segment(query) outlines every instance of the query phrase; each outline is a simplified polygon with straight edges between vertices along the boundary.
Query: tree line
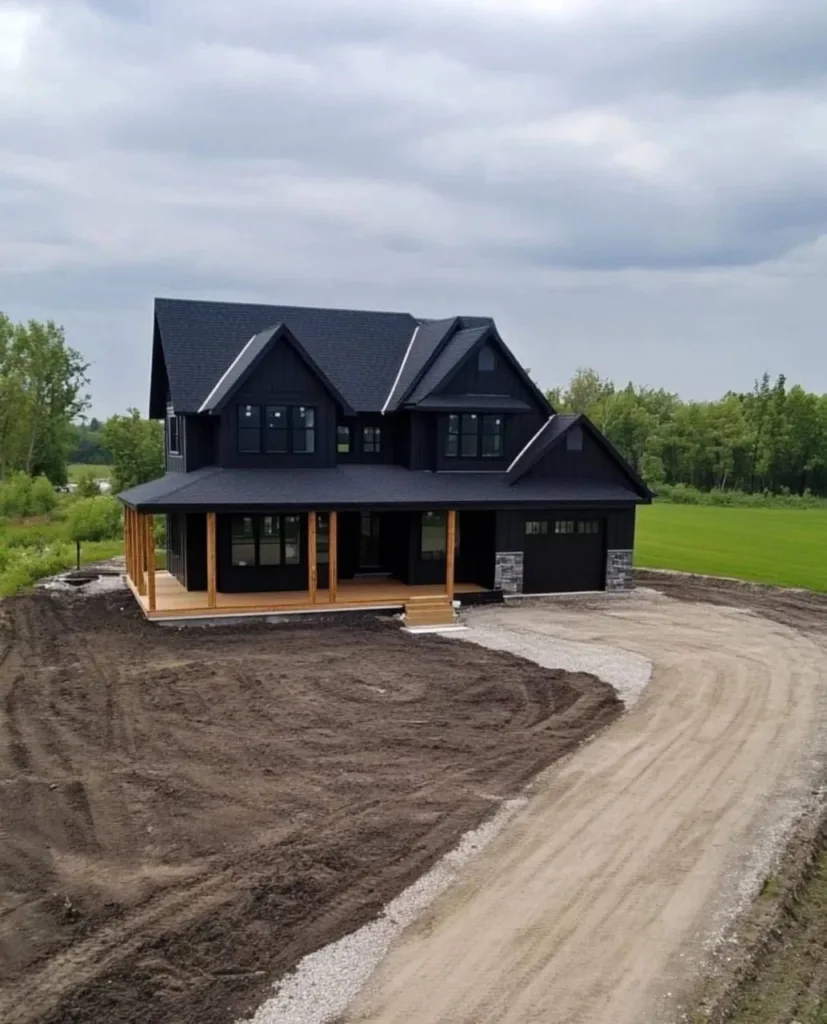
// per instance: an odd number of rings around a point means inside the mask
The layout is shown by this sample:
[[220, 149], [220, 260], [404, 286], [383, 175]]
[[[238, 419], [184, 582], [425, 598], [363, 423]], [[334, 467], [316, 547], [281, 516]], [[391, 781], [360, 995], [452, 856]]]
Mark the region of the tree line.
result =
[[130, 408], [125, 416], [113, 416], [104, 423], [94, 417], [87, 423], [84, 415], [90, 407], [88, 365], [77, 350], [68, 345], [63, 328], [50, 321], [15, 324], [0, 311], [0, 482], [18, 474], [47, 478], [54, 485], [66, 484], [69, 463], [112, 464], [113, 485], [118, 491], [163, 474], [163, 425], [142, 419], [138, 411]]
[[827, 396], [809, 392], [797, 384], [789, 388], [783, 375], [772, 380], [765, 373], [748, 392], [729, 392], [713, 401], [686, 401], [665, 390], [628, 384], [621, 388], [592, 369], [579, 369], [566, 387], [550, 390], [547, 397], [558, 412], [584, 412], [651, 486], [683, 484], [703, 490], [722, 489], [761, 493], [827, 496]]

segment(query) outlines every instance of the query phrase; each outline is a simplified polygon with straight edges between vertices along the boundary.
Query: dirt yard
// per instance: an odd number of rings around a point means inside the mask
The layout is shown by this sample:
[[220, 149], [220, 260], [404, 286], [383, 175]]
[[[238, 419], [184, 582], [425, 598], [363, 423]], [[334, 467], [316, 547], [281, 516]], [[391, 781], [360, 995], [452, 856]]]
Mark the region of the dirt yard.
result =
[[[469, 614], [470, 629], [524, 651], [552, 640], [625, 649], [649, 658], [654, 676], [637, 704], [612, 727], [534, 784], [531, 801], [449, 889], [404, 933], [350, 1010], [346, 1020], [381, 1024], [458, 1024], [543, 1022], [547, 1024], [650, 1024], [688, 1020], [686, 1001], [702, 972], [733, 957], [726, 945], [730, 928], [760, 892], [799, 815], [812, 807], [826, 752], [824, 601], [811, 596], [687, 581], [661, 581], [680, 601], [642, 594], [619, 602], [528, 603], [518, 608], [483, 608]], [[707, 594], [716, 603], [695, 603]]]
[[0, 1020], [14, 1024], [225, 1023], [256, 1008], [277, 978], [307, 953], [361, 925], [532, 776], [620, 714], [611, 688], [589, 676], [549, 672], [514, 657], [432, 637], [411, 638], [386, 624], [175, 630], [146, 625], [122, 593], [90, 599], [46, 594], [0, 602]]

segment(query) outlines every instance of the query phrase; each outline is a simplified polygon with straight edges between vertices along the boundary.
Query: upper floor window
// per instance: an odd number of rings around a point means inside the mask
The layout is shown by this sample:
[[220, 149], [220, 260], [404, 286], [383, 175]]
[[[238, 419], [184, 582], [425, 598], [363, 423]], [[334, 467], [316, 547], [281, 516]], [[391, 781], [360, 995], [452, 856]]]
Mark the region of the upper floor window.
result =
[[169, 454], [180, 454], [179, 419], [177, 415], [173, 412], [169, 410], [167, 418], [167, 428], [168, 448]]
[[348, 425], [337, 425], [337, 454], [349, 454], [351, 451], [351, 427]]
[[265, 412], [265, 451], [269, 453], [286, 453], [288, 449], [288, 411], [286, 406], [267, 406]]
[[261, 411], [259, 406], [244, 405], [238, 407], [238, 450], [242, 453], [259, 453], [261, 449]]
[[363, 426], [362, 445], [363, 453], [368, 454], [379, 454], [381, 451], [381, 428], [377, 427]]
[[479, 371], [484, 372], [491, 372], [497, 369], [497, 358], [495, 353], [492, 348], [485, 346], [479, 350], [477, 357], [477, 366]]
[[311, 407], [265, 406], [262, 413], [262, 407], [253, 405], [238, 406], [238, 452], [246, 454], [260, 453], [279, 454], [290, 452], [302, 454], [311, 454], [315, 452], [315, 409]]
[[499, 415], [483, 415], [472, 413], [470, 414], [451, 414], [448, 418], [448, 430], [445, 453], [447, 457], [475, 458], [480, 457], [501, 457], [504, 453], [504, 418]]
[[292, 408], [291, 412], [292, 418], [291, 426], [292, 430], [292, 451], [296, 453], [311, 454], [315, 452], [315, 408], [301, 406]]

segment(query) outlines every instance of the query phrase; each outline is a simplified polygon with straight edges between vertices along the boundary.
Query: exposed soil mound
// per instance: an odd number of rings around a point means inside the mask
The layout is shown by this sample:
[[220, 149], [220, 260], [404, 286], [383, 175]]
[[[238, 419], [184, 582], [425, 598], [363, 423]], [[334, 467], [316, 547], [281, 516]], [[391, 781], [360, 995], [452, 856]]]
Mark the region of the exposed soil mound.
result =
[[384, 623], [171, 630], [148, 625], [122, 592], [88, 599], [62, 593], [12, 599], [0, 606], [0, 1020], [18, 1023], [226, 1022], [256, 1006], [274, 979], [307, 953], [359, 926], [532, 776], [621, 712], [609, 686], [589, 676], [548, 671], [508, 655], [432, 637], [411, 637]]

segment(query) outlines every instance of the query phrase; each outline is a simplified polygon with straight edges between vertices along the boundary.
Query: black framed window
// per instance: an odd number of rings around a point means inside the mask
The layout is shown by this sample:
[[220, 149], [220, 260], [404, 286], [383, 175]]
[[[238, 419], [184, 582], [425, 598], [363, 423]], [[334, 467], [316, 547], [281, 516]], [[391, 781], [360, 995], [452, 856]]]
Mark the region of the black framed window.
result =
[[261, 453], [261, 411], [260, 406], [252, 405], [240, 405], [238, 409], [238, 449], [240, 453]]
[[245, 454], [257, 454], [263, 451], [270, 454], [283, 454], [289, 452], [300, 454], [313, 454], [316, 450], [316, 408], [304, 406], [270, 406], [242, 405], [237, 408], [238, 422], [238, 452]]
[[231, 562], [234, 567], [256, 566], [256, 540], [253, 516], [233, 516], [231, 523]]
[[317, 564], [322, 565], [329, 564], [330, 548], [330, 519], [329, 514], [325, 513], [317, 514]]
[[364, 426], [362, 436], [362, 449], [365, 454], [377, 454], [381, 453], [381, 427], [375, 426]]
[[171, 411], [167, 418], [167, 426], [168, 450], [170, 454], [180, 454], [179, 417]]
[[302, 540], [301, 517], [297, 515], [267, 515], [263, 516], [233, 516], [231, 520], [231, 562], [234, 567], [254, 567], [288, 565], [299, 565], [302, 561]]
[[548, 521], [542, 520], [544, 521], [527, 521], [525, 525], [525, 531], [526, 535], [548, 535]]
[[286, 453], [288, 449], [288, 412], [286, 406], [267, 406], [265, 412], [265, 452], [270, 453]]
[[444, 559], [446, 555], [447, 522], [445, 514], [440, 512], [427, 512], [422, 514], [421, 527], [421, 559], [426, 560], [437, 560]]
[[501, 457], [504, 453], [504, 420], [502, 416], [496, 415], [483, 415], [482, 420], [481, 431], [481, 453], [483, 457]]
[[560, 520], [554, 522], [554, 534], [574, 534], [576, 530], [576, 525], [575, 521], [558, 521]]
[[460, 456], [464, 458], [476, 458], [479, 454], [479, 434], [480, 418], [477, 414], [472, 413], [468, 414], [462, 414], [460, 418]]
[[262, 516], [259, 522], [258, 551], [258, 564], [263, 566], [282, 565], [282, 543], [281, 516]]
[[351, 452], [352, 438], [351, 426], [341, 424], [337, 426], [337, 454], [348, 454]]
[[577, 533], [583, 535], [596, 535], [600, 533], [600, 522], [596, 520], [590, 521], [581, 520], [577, 522]]
[[283, 556], [285, 565], [297, 565], [301, 563], [301, 520], [299, 516], [283, 516]]
[[448, 419], [448, 428], [445, 451], [446, 457], [476, 458], [481, 456], [487, 458], [498, 458], [504, 455], [504, 417], [500, 415], [484, 415], [471, 413], [467, 414], [449, 414]]
[[291, 408], [292, 449], [293, 453], [310, 454], [315, 453], [315, 409], [311, 407], [299, 406]]
[[[447, 544], [447, 514], [443, 512], [424, 512], [421, 518], [421, 534], [420, 555], [423, 560], [439, 560], [446, 558]], [[458, 516], [455, 527], [454, 551], [458, 554], [460, 546], [460, 522]]]
[[485, 346], [479, 350], [477, 357], [477, 366], [479, 371], [484, 372], [492, 372], [496, 370], [497, 366], [497, 358], [495, 353], [492, 348]]

